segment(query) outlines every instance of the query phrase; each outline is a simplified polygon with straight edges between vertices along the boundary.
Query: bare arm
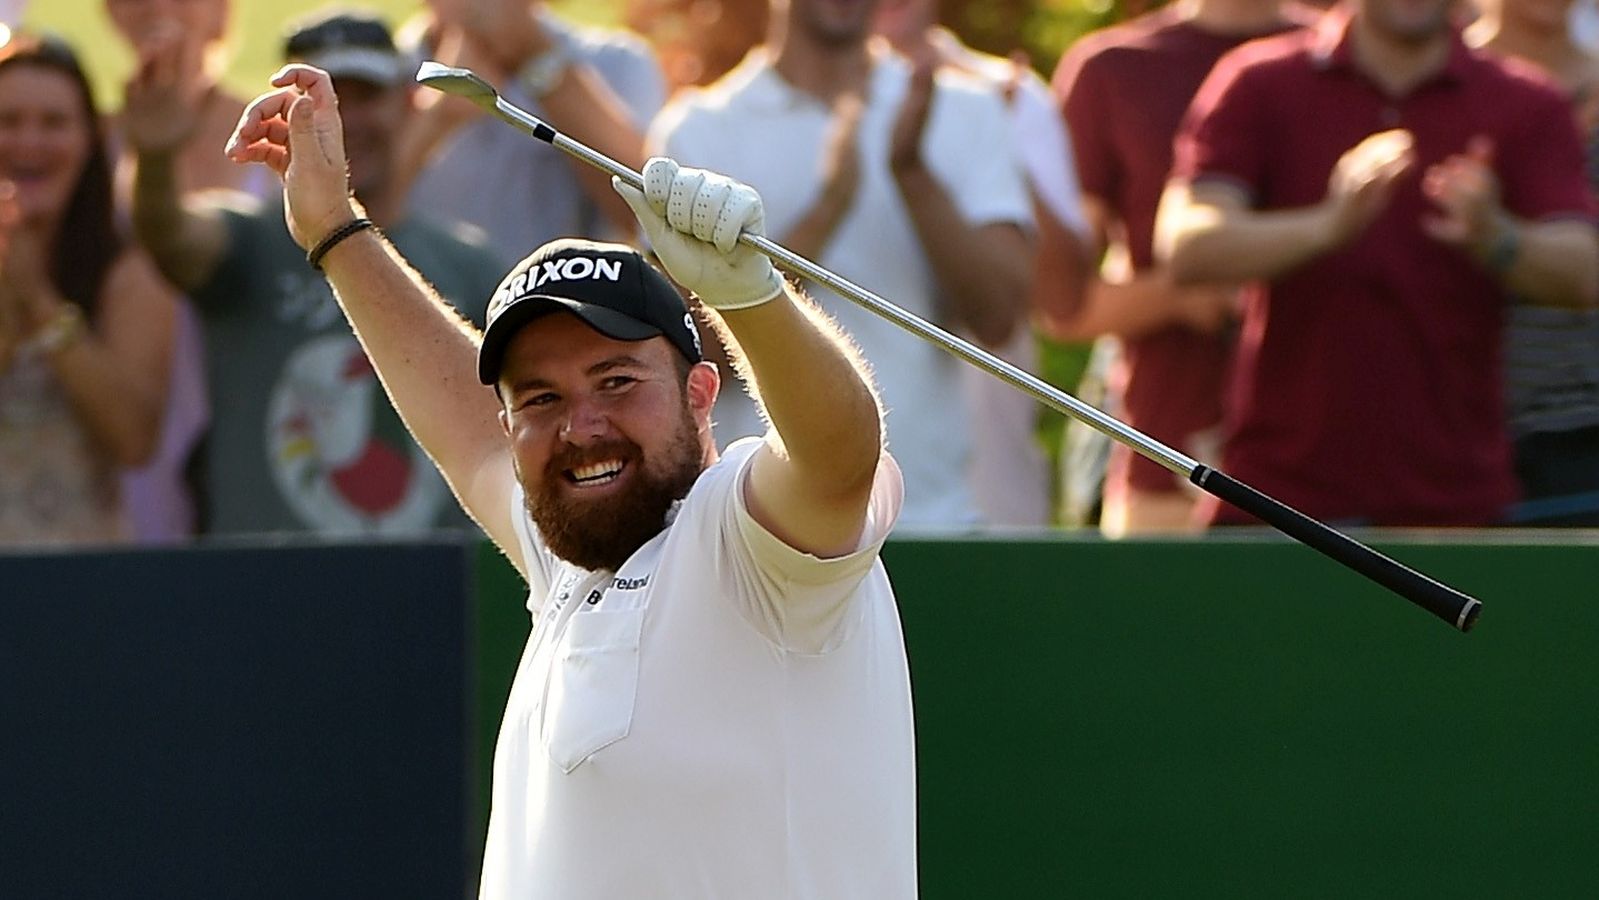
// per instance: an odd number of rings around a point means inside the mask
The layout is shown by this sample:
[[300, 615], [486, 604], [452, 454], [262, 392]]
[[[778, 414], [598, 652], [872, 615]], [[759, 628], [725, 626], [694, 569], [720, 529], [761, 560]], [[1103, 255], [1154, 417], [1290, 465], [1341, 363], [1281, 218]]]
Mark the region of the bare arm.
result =
[[[494, 393], [478, 381], [475, 364], [480, 337], [475, 328], [425, 281], [387, 240], [371, 230], [344, 241], [325, 257], [324, 270], [337, 298], [405, 425], [437, 466], [468, 513], [525, 574], [511, 520], [514, 475]], [[348, 216], [355, 217], [359, 210], [349, 207]]]
[[1491, 167], [1494, 146], [1482, 136], [1469, 142], [1468, 149], [1429, 168], [1423, 180], [1423, 189], [1439, 211], [1422, 223], [1431, 236], [1470, 255], [1494, 274], [1507, 289], [1531, 302], [1545, 305], [1581, 308], [1593, 306], [1599, 293], [1599, 237], [1591, 223], [1574, 219], [1533, 222], [1512, 216], [1502, 205], [1498, 181]]
[[[619, 185], [669, 273], [718, 312], [739, 343], [779, 440], [759, 451], [745, 488], [752, 515], [791, 547], [820, 556], [837, 556], [854, 550], [864, 527], [866, 509], [881, 453], [881, 421], [876, 400], [851, 349], [835, 327], [779, 278], [768, 260], [736, 241], [744, 229], [759, 233], [765, 225], [761, 202], [753, 190], [716, 174], [681, 168], [669, 160], [653, 159], [645, 166], [645, 192]], [[697, 203], [702, 206], [705, 240], [696, 239], [691, 211]], [[674, 195], [683, 202], [666, 203]]]
[[[1050, 331], [1052, 322], [1072, 320], [1083, 308], [1089, 279], [1087, 250], [1081, 237], [1072, 229], [1064, 224], [1035, 196], [1034, 200], [1035, 220], [1037, 224], [1037, 251], [1034, 255], [1031, 307], [1035, 319], [1043, 330]], [[1079, 340], [1076, 335], [1057, 338], [1064, 340]]]
[[882, 427], [877, 403], [846, 340], [828, 318], [788, 285], [781, 298], [746, 310], [729, 311], [722, 318], [738, 341], [780, 445], [767, 444], [755, 459], [747, 490], [752, 516], [791, 546], [827, 558], [855, 550], [881, 450]]
[[[1507, 217], [1499, 224], [1502, 231], [1486, 242], [1479, 256], [1492, 269], [1497, 269], [1502, 283], [1515, 294], [1537, 304], [1587, 309], [1599, 301], [1599, 237], [1590, 223], [1572, 220], [1533, 223]], [[1495, 254], [1505, 252], [1510, 262], [1506, 267]]]
[[[491, 391], [479, 384], [474, 367], [479, 335], [375, 231], [367, 230], [341, 242], [322, 261], [339, 301], [402, 419], [447, 479], [466, 509], [525, 575], [526, 570], [511, 523], [513, 473], [498, 416], [500, 408]], [[349, 196], [342, 131], [331, 83], [326, 74], [305, 65], [290, 65], [272, 79], [280, 89], [256, 99], [247, 110], [227, 151], [236, 162], [265, 162], [284, 178], [289, 229], [298, 244], [308, 248], [361, 213]]]
[[137, 156], [134, 189], [133, 224], [136, 236], [162, 274], [174, 285], [185, 291], [193, 291], [208, 281], [226, 255], [229, 241], [226, 223], [217, 209], [188, 201], [179, 193], [175, 154], [167, 152], [141, 152]]
[[846, 94], [835, 104], [832, 122], [823, 144], [820, 166], [820, 187], [815, 200], [782, 237], [780, 243], [799, 255], [815, 260], [819, 258], [851, 209], [860, 180], [860, 157], [858, 133], [864, 107], [862, 99], [856, 94]]
[[182, 38], [143, 46], [139, 67], [127, 86], [122, 126], [136, 158], [132, 215], [135, 233], [164, 277], [183, 290], [193, 290], [207, 281], [226, 254], [228, 237], [225, 224], [218, 211], [184, 202], [177, 170], [182, 149], [198, 125], [200, 116], [199, 100], [186, 90], [181, 77], [181, 56], [186, 51]]
[[974, 224], [967, 222], [941, 182], [926, 165], [919, 148], [931, 103], [934, 77], [932, 67], [924, 64], [915, 72], [891, 139], [890, 168], [922, 247], [932, 265], [944, 296], [950, 301], [953, 320], [966, 326], [979, 341], [990, 346], [1004, 345], [1024, 316], [1032, 286], [1033, 248], [1024, 230], [1012, 223]]
[[979, 341], [989, 346], [1005, 345], [1024, 316], [1032, 285], [1033, 250], [1027, 235], [1015, 224], [997, 223], [975, 226], [966, 222], [937, 179], [923, 167], [913, 171], [896, 172], [896, 179], [924, 251], [951, 306], [952, 319], [966, 326]]
[[1155, 253], [1169, 268], [1171, 280], [1180, 285], [1207, 282], [1238, 282], [1256, 279], [1270, 279], [1326, 253], [1336, 246], [1329, 207], [1320, 205], [1287, 210], [1257, 211], [1249, 208], [1240, 188], [1209, 181], [1191, 186], [1175, 182], [1167, 185], [1157, 218]]
[[[565, 58], [547, 85], [529, 86], [550, 124], [575, 140], [597, 150], [636, 171], [644, 162], [644, 138], [642, 126], [634, 124], [626, 103], [616, 95], [593, 68], [580, 60]], [[540, 19], [540, 11], [526, 0], [491, 0], [466, 11], [460, 21], [468, 43], [480, 45], [484, 53], [493, 57], [502, 71], [519, 76], [553, 55], [566, 53]], [[631, 234], [636, 224], [630, 211], [610, 187], [609, 176], [577, 160], [568, 160], [572, 173], [587, 196], [621, 234]]]
[[1386, 208], [1398, 181], [1416, 163], [1410, 135], [1400, 129], [1375, 133], [1344, 153], [1333, 167], [1325, 200], [1307, 207], [1262, 211], [1251, 209], [1241, 187], [1214, 179], [1191, 184], [1175, 181], [1168, 185], [1160, 203], [1155, 232], [1155, 256], [1170, 266], [1173, 279], [1180, 284], [1269, 280], [1344, 245], [1360, 233]]
[[1182, 326], [1202, 334], [1218, 332], [1231, 318], [1237, 305], [1237, 289], [1224, 285], [1179, 285], [1172, 282], [1166, 269], [1159, 268], [1133, 275], [1121, 282], [1092, 278], [1079, 313], [1070, 319], [1046, 318], [1042, 324], [1046, 334], [1060, 340], [1088, 340], [1103, 334], [1112, 334], [1125, 338], [1135, 338], [1176, 326]]
[[124, 253], [108, 275], [101, 294], [96, 327], [90, 335], [57, 354], [52, 361], [53, 369], [68, 391], [74, 406], [91, 426], [91, 430], [119, 463], [133, 467], [147, 462], [157, 447], [167, 398], [174, 334], [176, 299], [172, 291], [143, 256], [132, 250]]
[[10, 308], [8, 320], [26, 324], [25, 339], [43, 340], [50, 369], [63, 389], [78, 420], [107, 458], [120, 465], [137, 466], [148, 460], [156, 447], [164, 409], [172, 345], [175, 305], [173, 294], [145, 260], [132, 251], [124, 252], [106, 276], [92, 323], [84, 321], [78, 307], [61, 296], [44, 272], [42, 250], [30, 234], [19, 233], [8, 235], [8, 252], [0, 282], [0, 304]]
[[[1174, 283], [1166, 266], [1158, 266], [1137, 272], [1107, 270], [1115, 267], [1103, 263], [1099, 274], [1082, 273], [1083, 283], [1074, 305], [1056, 283], [1061, 276], [1046, 277], [1045, 263], [1040, 262], [1040, 281], [1034, 290], [1048, 299], [1039, 305], [1039, 325], [1046, 334], [1058, 340], [1090, 340], [1104, 333], [1133, 338], [1173, 326], [1185, 326], [1202, 333], [1216, 332], [1232, 317], [1237, 290], [1223, 285], [1180, 286]], [[1103, 246], [1104, 236], [1111, 232], [1109, 208], [1096, 197], [1083, 197], [1086, 216]], [[1069, 252], [1053, 234], [1065, 227], [1040, 216], [1040, 233], [1045, 242], [1041, 258], [1058, 257]]]

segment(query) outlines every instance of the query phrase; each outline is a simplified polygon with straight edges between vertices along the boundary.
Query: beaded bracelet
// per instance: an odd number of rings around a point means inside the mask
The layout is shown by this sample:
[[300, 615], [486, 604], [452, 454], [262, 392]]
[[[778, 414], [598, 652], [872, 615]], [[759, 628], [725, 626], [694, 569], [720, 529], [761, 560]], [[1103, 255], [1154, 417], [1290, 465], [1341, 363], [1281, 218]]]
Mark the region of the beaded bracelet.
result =
[[368, 218], [362, 217], [354, 219], [335, 230], [321, 240], [307, 255], [307, 260], [311, 267], [320, 271], [323, 258], [338, 244], [353, 235], [367, 229], [375, 227], [374, 222]]

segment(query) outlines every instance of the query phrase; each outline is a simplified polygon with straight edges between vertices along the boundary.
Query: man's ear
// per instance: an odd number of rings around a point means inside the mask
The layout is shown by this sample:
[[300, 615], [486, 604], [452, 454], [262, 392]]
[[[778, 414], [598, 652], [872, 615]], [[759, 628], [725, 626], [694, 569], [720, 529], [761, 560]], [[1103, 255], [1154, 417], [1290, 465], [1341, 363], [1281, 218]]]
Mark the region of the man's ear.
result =
[[720, 378], [719, 371], [715, 364], [707, 361], [702, 361], [693, 365], [688, 373], [685, 390], [688, 402], [695, 415], [696, 420], [703, 426], [707, 425], [720, 389]]
[[509, 412], [502, 403], [497, 415], [498, 420], [502, 428], [503, 433], [509, 438], [511, 434], [511, 425]]

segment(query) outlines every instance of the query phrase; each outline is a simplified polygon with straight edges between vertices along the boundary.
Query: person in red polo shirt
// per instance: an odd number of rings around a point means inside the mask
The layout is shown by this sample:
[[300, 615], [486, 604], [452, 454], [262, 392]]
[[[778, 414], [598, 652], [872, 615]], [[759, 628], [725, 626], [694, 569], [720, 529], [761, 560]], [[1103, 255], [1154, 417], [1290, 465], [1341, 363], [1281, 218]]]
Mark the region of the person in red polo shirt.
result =
[[[1208, 461], [1222, 417], [1222, 399], [1233, 343], [1231, 327], [1237, 299], [1236, 285], [1173, 286], [1168, 272], [1153, 259], [1151, 244], [1157, 205], [1171, 169], [1173, 137], [1192, 98], [1217, 60], [1245, 42], [1298, 27], [1311, 19], [1276, 0], [1195, 0], [1173, 4], [1080, 39], [1061, 60], [1052, 80], [1073, 140], [1075, 161], [1096, 258], [1118, 243], [1131, 269], [1123, 278], [1094, 278], [1068, 318], [1053, 314], [1059, 304], [1044, 304], [1042, 325], [1062, 340], [1090, 340], [1104, 333], [1120, 337], [1121, 357], [1111, 376], [1121, 395], [1120, 414], [1133, 426], [1162, 441]], [[1112, 447], [1105, 483], [1101, 530], [1111, 537], [1196, 530], [1193, 505], [1200, 492], [1163, 468], [1120, 445]], [[1044, 283], [1039, 290], [1076, 291], [1073, 285]]]
[[[1203, 85], [1178, 135], [1174, 171], [1158, 216], [1156, 245], [1180, 282], [1250, 282], [1229, 406], [1223, 469], [1315, 517], [1338, 522], [1404, 526], [1492, 524], [1517, 496], [1503, 414], [1501, 343], [1507, 291], [1550, 306], [1591, 307], [1599, 290], [1599, 249], [1578, 136], [1565, 101], [1549, 82], [1467, 49], [1449, 19], [1450, 0], [1352, 0], [1309, 30], [1249, 45], [1223, 58]], [[1207, 511], [1213, 523], [1245, 523], [1244, 514], [1225, 506]]]

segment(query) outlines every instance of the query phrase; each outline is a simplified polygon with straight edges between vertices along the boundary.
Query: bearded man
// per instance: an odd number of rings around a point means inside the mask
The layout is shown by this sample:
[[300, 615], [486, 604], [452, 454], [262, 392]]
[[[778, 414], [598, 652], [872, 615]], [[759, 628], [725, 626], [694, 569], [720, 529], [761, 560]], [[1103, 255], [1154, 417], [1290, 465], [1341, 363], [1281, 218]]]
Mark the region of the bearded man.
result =
[[481, 885], [482, 897], [726, 897], [909, 898], [915, 896], [913, 731], [907, 665], [895, 603], [878, 552], [903, 503], [900, 470], [884, 450], [879, 403], [848, 340], [737, 236], [764, 226], [760, 196], [725, 177], [654, 158], [644, 167], [645, 191], [617, 185], [672, 277], [698, 295], [727, 346], [741, 346], [744, 381], [757, 389], [772, 426], [766, 437], [736, 442], [718, 457], [709, 419], [721, 384], [717, 368], [701, 359], [697, 331], [680, 294], [636, 252], [619, 245], [562, 240], [536, 250], [501, 281], [480, 336], [412, 270], [350, 200], [336, 99], [326, 73], [299, 64], [285, 68], [247, 111], [228, 149], [235, 161], [263, 161], [284, 177], [289, 230], [327, 277], [396, 406], [469, 512], [527, 578], [533, 628], [510, 694], [496, 750], [492, 807]]

